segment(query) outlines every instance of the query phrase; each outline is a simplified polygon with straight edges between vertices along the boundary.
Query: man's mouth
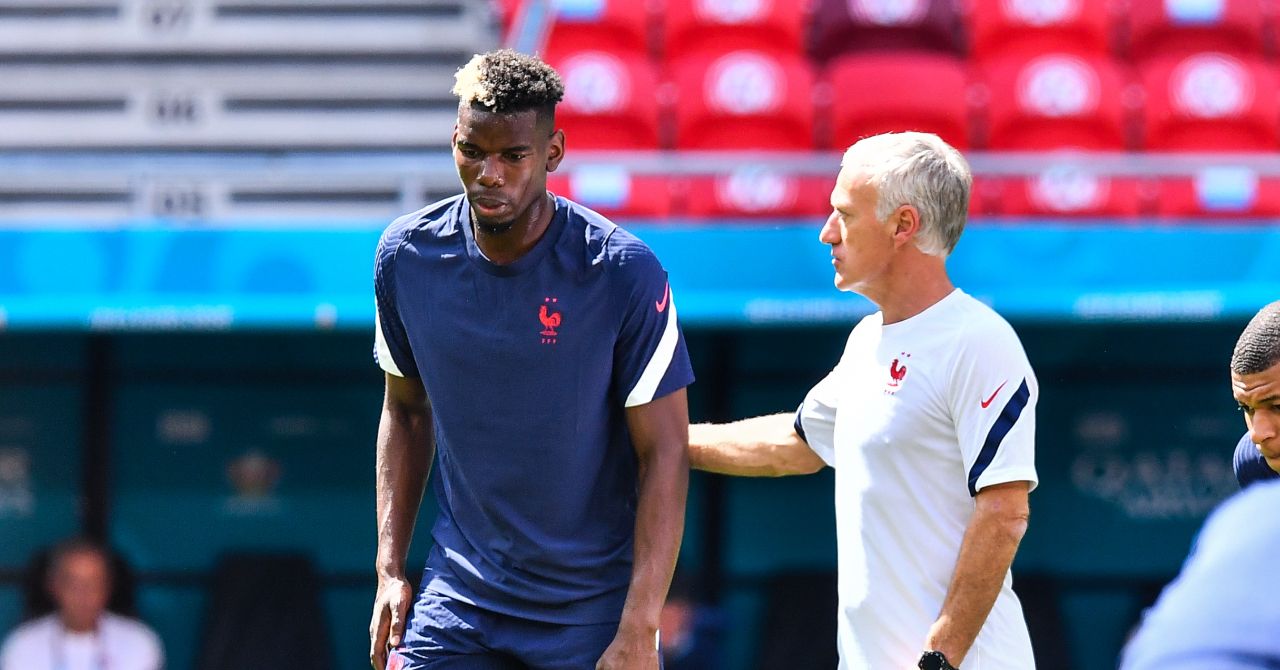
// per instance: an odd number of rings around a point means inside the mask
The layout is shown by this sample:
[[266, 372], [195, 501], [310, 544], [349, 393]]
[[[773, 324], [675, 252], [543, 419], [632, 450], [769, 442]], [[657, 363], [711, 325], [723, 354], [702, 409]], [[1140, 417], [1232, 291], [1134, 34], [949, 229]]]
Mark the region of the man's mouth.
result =
[[481, 213], [486, 215], [490, 215], [498, 213], [507, 207], [507, 203], [502, 200], [485, 197], [479, 197], [472, 200], [472, 206]]

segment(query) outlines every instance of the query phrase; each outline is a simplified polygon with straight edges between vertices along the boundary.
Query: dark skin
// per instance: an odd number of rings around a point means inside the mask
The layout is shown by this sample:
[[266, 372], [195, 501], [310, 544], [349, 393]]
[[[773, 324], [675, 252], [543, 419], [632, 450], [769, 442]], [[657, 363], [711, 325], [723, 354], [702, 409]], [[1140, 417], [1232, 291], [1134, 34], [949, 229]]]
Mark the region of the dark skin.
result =
[[[688, 482], [688, 417], [686, 392], [682, 389], [643, 405], [626, 408], [625, 416], [638, 463], [637, 500], [633, 570], [617, 633], [595, 667], [599, 670], [654, 670], [659, 665], [656, 641], [660, 613], [668, 590], [681, 541]], [[557, 167], [564, 154], [564, 135], [535, 111], [499, 114], [462, 106], [453, 136], [455, 162], [472, 209], [472, 222], [478, 246], [488, 259], [499, 264], [512, 263], [529, 251], [545, 233], [555, 208], [546, 190], [546, 174]], [[378, 532], [377, 572], [379, 584], [370, 627], [370, 659], [375, 670], [385, 670], [389, 648], [400, 644], [414, 595], [403, 569], [434, 453], [431, 406], [421, 381], [388, 375], [377, 443], [376, 485]]]
[[[460, 108], [453, 134], [453, 156], [471, 208], [473, 227], [478, 245], [487, 258], [498, 264], [508, 264], [522, 256], [534, 246], [544, 233], [554, 213], [554, 206], [546, 190], [546, 175], [557, 168], [564, 155], [564, 133], [552, 128], [553, 120], [535, 110], [504, 114], [491, 112], [465, 105]], [[509, 229], [494, 235], [488, 228], [509, 226]]]

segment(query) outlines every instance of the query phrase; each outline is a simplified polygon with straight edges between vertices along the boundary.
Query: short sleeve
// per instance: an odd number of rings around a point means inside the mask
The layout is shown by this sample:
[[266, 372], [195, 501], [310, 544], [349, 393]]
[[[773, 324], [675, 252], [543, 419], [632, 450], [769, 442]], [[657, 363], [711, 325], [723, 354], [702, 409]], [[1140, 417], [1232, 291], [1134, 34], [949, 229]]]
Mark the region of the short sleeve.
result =
[[640, 406], [688, 386], [694, 379], [686, 344], [679, 325], [676, 303], [666, 273], [652, 252], [637, 242], [630, 244], [618, 268], [623, 279], [616, 286], [625, 308], [614, 354], [615, 379], [614, 386], [624, 407]]
[[400, 227], [393, 225], [383, 236], [379, 243], [375, 263], [374, 281], [375, 291], [375, 336], [374, 357], [379, 366], [387, 373], [400, 377], [415, 377], [419, 376], [397, 304], [394, 268], [395, 258], [400, 246], [401, 236], [395, 232]]
[[841, 367], [837, 366], [822, 380], [810, 390], [796, 412], [794, 426], [797, 434], [827, 465], [835, 467], [834, 435], [838, 395], [836, 391], [838, 387], [837, 375]]
[[1256, 482], [1280, 478], [1280, 474], [1272, 470], [1247, 432], [1239, 441], [1235, 450], [1233, 460], [1233, 469], [1238, 482], [1242, 489]]
[[1015, 481], [1029, 481], [1033, 489], [1039, 480], [1034, 465], [1035, 441], [1035, 410], [1038, 398], [1038, 383], [1019, 340], [1011, 327], [1001, 321], [996, 327], [968, 332], [961, 347], [950, 391], [950, 400], [970, 496], [988, 486]]

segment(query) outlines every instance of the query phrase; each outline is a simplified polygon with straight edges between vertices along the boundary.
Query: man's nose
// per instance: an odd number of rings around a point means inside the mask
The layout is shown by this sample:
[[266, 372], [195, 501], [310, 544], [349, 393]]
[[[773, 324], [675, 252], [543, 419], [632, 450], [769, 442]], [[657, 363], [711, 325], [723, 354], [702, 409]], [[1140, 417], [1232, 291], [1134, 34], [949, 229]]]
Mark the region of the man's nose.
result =
[[495, 157], [482, 160], [479, 176], [477, 180], [482, 186], [489, 188], [496, 188], [504, 185], [504, 179], [501, 168], [500, 161]]
[[835, 244], [839, 242], [841, 238], [836, 223], [836, 214], [829, 215], [821, 228], [819, 237], [820, 241], [826, 244]]
[[1256, 444], [1260, 444], [1276, 437], [1277, 431], [1280, 427], [1280, 413], [1273, 410], [1262, 409], [1254, 412], [1250, 427], [1250, 438]]

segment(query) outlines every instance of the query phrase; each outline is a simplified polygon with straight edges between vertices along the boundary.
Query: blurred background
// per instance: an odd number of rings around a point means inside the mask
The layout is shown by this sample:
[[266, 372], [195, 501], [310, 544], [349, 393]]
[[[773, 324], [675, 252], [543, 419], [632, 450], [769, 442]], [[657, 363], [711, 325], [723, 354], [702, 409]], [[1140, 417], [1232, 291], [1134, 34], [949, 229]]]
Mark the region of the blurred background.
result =
[[[569, 156], [549, 188], [613, 217], [652, 245], [669, 270], [698, 377], [689, 395], [695, 422], [791, 410], [836, 361], [848, 330], [871, 304], [833, 289], [827, 249], [816, 240], [843, 147], [868, 134], [903, 128], [936, 132], [968, 154], [976, 173], [970, 225], [949, 264], [956, 284], [998, 309], [1018, 329], [1042, 384], [1034, 517], [1014, 568], [1042, 669], [1111, 669], [1126, 633], [1181, 563], [1205, 514], [1236, 489], [1229, 458], [1244, 428], [1228, 389], [1227, 364], [1236, 336], [1252, 313], [1280, 295], [1280, 106], [1276, 16], [1269, 0], [143, 0], [0, 0], [0, 628], [16, 626], [38, 596], [31, 565], [50, 543], [80, 532], [108, 542], [130, 567], [131, 608], [163, 637], [171, 670], [216, 669], [230, 620], [248, 620], [264, 592], [311, 627], [311, 649], [331, 653], [334, 668], [365, 668], [374, 580], [373, 447], [383, 380], [373, 360], [372, 258], [378, 235], [393, 217], [459, 191], [448, 147], [455, 110], [451, 74], [474, 53], [502, 45], [543, 53], [564, 75], [568, 90], [559, 112]], [[835, 546], [831, 470], [809, 477], [764, 481], [693, 475], [678, 591], [688, 607], [674, 617], [708, 653], [685, 668], [833, 668]], [[425, 503], [409, 569], [423, 565], [434, 509]], [[246, 561], [293, 577], [246, 583]]]

